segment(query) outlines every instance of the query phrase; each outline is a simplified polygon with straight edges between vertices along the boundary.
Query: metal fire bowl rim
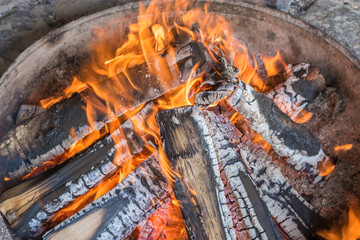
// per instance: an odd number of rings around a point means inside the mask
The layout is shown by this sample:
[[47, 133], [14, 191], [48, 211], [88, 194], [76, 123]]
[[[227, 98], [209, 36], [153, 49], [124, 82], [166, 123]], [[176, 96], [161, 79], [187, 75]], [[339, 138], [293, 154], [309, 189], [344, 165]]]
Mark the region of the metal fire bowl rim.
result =
[[[37, 60], [34, 57], [38, 51], [43, 48], [51, 50], [52, 46], [56, 46], [57, 50], [62, 47], [58, 46], [63, 34], [70, 31], [78, 30], [91, 21], [101, 20], [108, 15], [112, 16], [118, 14], [125, 20], [127, 11], [134, 12], [139, 6], [139, 2], [135, 2], [111, 8], [77, 19], [55, 30], [50, 32], [34, 43], [18, 56], [17, 58], [7, 70], [0, 79], [0, 102], [7, 100], [8, 104], [0, 105], [0, 132], [12, 127], [14, 114], [21, 104], [27, 103], [29, 95], [29, 88], [35, 89], [34, 83], [38, 84], [35, 75], [20, 73], [23, 71], [22, 67], [32, 68], [32, 71], [38, 70], [39, 71], [51, 64], [45, 62], [31, 63]], [[330, 50], [332, 58], [340, 56], [341, 62], [345, 62], [346, 67], [342, 67], [341, 72], [344, 69], [351, 69], [352, 75], [347, 74], [341, 77], [343, 80], [351, 76], [350, 82], [357, 83], [356, 77], [360, 71], [360, 61], [342, 45], [325, 33], [315, 27], [308, 24], [286, 13], [273, 9], [239, 1], [233, 0], [215, 0], [211, 2], [207, 1], [199, 1], [198, 4], [210, 3], [209, 11], [212, 12], [212, 3], [218, 7], [218, 12], [222, 14], [235, 15], [240, 18], [246, 11], [260, 14], [249, 17], [254, 19], [263, 17], [276, 21], [284, 21], [293, 26], [300, 28], [300, 32], [305, 31], [309, 36], [307, 46], [310, 40], [315, 42], [319, 41], [318, 45], [324, 45], [322, 41], [330, 46], [325, 46], [326, 50]], [[324, 48], [320, 51], [324, 57]], [[143, 3], [146, 5], [151, 1], [147, 1]], [[21, 78], [29, 78], [24, 80]], [[338, 62], [331, 65], [336, 65]], [[45, 54], [52, 54], [47, 52]], [[36, 67], [32, 66], [36, 64]]]

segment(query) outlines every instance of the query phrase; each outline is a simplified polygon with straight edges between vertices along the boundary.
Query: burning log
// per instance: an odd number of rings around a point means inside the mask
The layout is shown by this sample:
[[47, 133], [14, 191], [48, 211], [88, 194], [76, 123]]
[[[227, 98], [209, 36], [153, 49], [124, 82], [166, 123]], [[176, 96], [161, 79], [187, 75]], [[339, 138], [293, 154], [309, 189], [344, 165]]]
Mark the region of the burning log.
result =
[[[54, 161], [54, 159], [59, 162], [65, 161], [61, 155], [65, 153], [70, 147], [88, 135], [90, 140], [87, 143], [89, 146], [105, 135], [107, 132], [105, 124], [111, 124], [109, 116], [99, 113], [92, 127], [89, 121], [85, 107], [87, 103], [82, 96], [88, 97], [94, 94], [89, 90], [84, 90], [81, 95], [77, 94], [52, 106], [51, 108], [11, 130], [0, 140], [0, 160], [2, 163], [0, 167], [0, 192], [14, 185], [23, 179], [26, 175], [50, 161]], [[140, 89], [133, 89], [130, 83], [126, 86], [131, 94], [131, 99], [125, 99], [120, 91], [116, 95], [117, 104], [125, 107], [115, 112], [116, 121], [122, 122], [126, 120], [128, 115], [136, 113], [137, 107], [160, 96], [165, 92], [180, 85], [188, 79], [194, 66], [191, 62], [199, 57], [192, 57], [196, 53], [205, 51], [201, 43], [192, 42], [182, 36], [182, 40], [176, 43], [175, 53], [175, 58], [171, 58], [166, 55], [164, 57], [169, 59], [169, 63], [173, 73], [177, 68], [177, 75], [174, 75], [172, 81], [166, 84], [162, 80], [150, 74], [146, 64], [141, 65], [128, 69], [127, 74], [132, 76], [135, 85], [140, 86]], [[119, 73], [118, 77], [121, 82], [128, 83], [127, 76]], [[71, 133], [75, 133], [76, 137], [70, 135]], [[202, 70], [207, 69], [203, 65]]]
[[134, 230], [134, 229], [140, 222], [149, 217], [158, 209], [169, 200], [169, 195], [171, 191], [168, 187], [168, 181], [163, 175], [158, 161], [154, 155], [145, 160], [119, 184], [114, 188], [101, 197], [86, 206], [85, 208], [54, 228], [54, 229], [43, 236], [44, 239], [85, 239], [123, 239]]
[[312, 114], [310, 112], [306, 112], [305, 108], [317, 97], [320, 92], [326, 88], [325, 81], [318, 68], [313, 67], [306, 63], [301, 63], [293, 66], [289, 65], [290, 74], [287, 78], [285, 82], [277, 86], [271, 90], [266, 93], [267, 97], [271, 98], [277, 106], [295, 122], [302, 123], [306, 121], [310, 118]]
[[304, 126], [294, 122], [276, 106], [272, 100], [264, 95], [257, 92], [251, 87], [243, 82], [239, 81], [238, 86], [232, 94], [227, 100], [230, 105], [244, 117], [249, 121], [249, 126], [261, 135], [273, 148], [280, 156], [289, 156], [289, 163], [294, 165], [296, 169], [306, 168], [310, 167], [316, 169], [319, 162], [326, 158], [327, 158], [315, 136]]
[[[245, 167], [241, 164], [239, 156], [230, 142], [223, 138], [223, 134], [210, 126], [214, 123], [205, 121], [204, 114], [197, 108], [191, 106], [159, 112], [156, 120], [159, 124], [165, 151], [170, 160], [183, 177], [175, 183], [174, 193], [183, 206], [182, 212], [188, 234], [193, 239], [235, 239], [239, 237], [243, 239], [263, 238], [276, 239], [282, 239], [264, 204], [261, 200], [256, 189], [248, 175]], [[226, 186], [234, 194], [232, 199], [226, 199]], [[222, 182], [221, 173], [225, 174], [228, 182]], [[236, 204], [231, 204], [232, 200]]]
[[12, 130], [1, 140], [0, 149], [1, 149], [0, 156], [1, 165], [0, 168], [0, 191], [4, 190], [8, 186], [12, 185], [28, 173], [37, 166], [41, 166], [44, 162], [49, 160], [63, 152], [65, 149], [69, 148], [72, 142], [68, 140], [70, 129], [74, 126], [81, 126], [75, 130], [82, 136], [87, 134], [91, 131], [90, 127], [84, 127], [83, 123], [87, 123], [86, 113], [82, 107], [84, 103], [78, 94], [74, 97], [64, 101], [60, 104], [55, 106], [51, 109], [42, 113], [36, 117]]
[[236, 147], [242, 159], [248, 168], [252, 179], [260, 191], [260, 195], [264, 202], [267, 206], [271, 214], [281, 228], [290, 239], [310, 239], [314, 237], [315, 229], [325, 223], [322, 218], [316, 213], [311, 205], [290, 185], [288, 180], [282, 173], [279, 167], [273, 162], [271, 157], [259, 145], [255, 144], [238, 130], [234, 126], [226, 117], [218, 116], [211, 112], [204, 112], [205, 119], [216, 127], [216, 130], [220, 130], [225, 138], [232, 142]]

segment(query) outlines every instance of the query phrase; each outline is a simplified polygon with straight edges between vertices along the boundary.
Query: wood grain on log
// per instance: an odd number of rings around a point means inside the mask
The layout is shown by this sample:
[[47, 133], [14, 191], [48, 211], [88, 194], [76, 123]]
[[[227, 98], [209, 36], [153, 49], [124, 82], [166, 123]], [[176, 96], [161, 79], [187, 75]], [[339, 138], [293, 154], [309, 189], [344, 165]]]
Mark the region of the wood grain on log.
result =
[[[161, 132], [165, 151], [172, 162], [183, 177], [182, 181], [176, 182], [174, 188], [175, 195], [182, 205], [184, 200], [186, 204], [182, 209], [183, 216], [188, 233], [192, 238], [225, 239], [235, 239], [239, 235], [245, 237], [242, 239], [280, 239], [280, 236], [264, 204], [259, 197], [256, 189], [246, 172], [246, 168], [241, 165], [240, 158], [229, 141], [224, 140], [222, 132], [211, 127], [211, 123], [206, 121], [200, 109], [195, 107], [184, 107], [160, 112], [157, 117]], [[236, 196], [239, 208], [230, 210], [224, 191], [224, 184], [220, 176], [220, 171], [224, 171]], [[232, 210], [238, 213], [235, 220], [230, 217]], [[195, 191], [196, 195], [189, 194], [188, 187]], [[200, 212], [200, 219], [196, 218], [194, 212]], [[197, 200], [188, 209], [193, 198]], [[234, 226], [238, 222], [242, 223]]]
[[44, 239], [112, 239], [123, 239], [127, 237], [140, 222], [149, 217], [158, 209], [169, 200], [169, 195], [171, 191], [168, 186], [168, 181], [162, 172], [158, 161], [154, 155], [145, 160], [119, 184], [114, 188], [101, 197], [89, 204], [85, 208], [54, 228], [43, 236]]

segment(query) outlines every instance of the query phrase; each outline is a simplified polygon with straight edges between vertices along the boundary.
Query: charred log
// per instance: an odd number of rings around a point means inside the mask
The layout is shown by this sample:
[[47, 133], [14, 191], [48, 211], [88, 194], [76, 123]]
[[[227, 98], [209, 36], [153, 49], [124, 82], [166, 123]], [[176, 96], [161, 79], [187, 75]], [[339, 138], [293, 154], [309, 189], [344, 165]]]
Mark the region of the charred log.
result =
[[145, 160], [129, 175], [116, 187], [88, 205], [82, 210], [74, 215], [70, 218], [57, 226], [51, 231], [45, 234], [43, 239], [68, 239], [72, 238], [81, 239], [123, 239], [134, 230], [139, 223], [150, 216], [165, 203], [169, 200], [170, 191], [167, 180], [163, 175], [158, 161], [154, 155]]
[[279, 166], [274, 163], [269, 155], [259, 145], [255, 144], [232, 125], [228, 119], [222, 116], [217, 116], [210, 112], [207, 115], [207, 120], [213, 122], [224, 135], [225, 139], [229, 139], [235, 146], [246, 166], [248, 166], [251, 177], [260, 191], [260, 195], [264, 202], [267, 206], [272, 216], [288, 236], [292, 239], [310, 239], [314, 238], [314, 229], [324, 223], [323, 219], [318, 215], [310, 204], [290, 185], [288, 180], [282, 173]]
[[[204, 134], [199, 123], [196, 122], [196, 112], [193, 118], [187, 116], [192, 115], [192, 108], [179, 108], [179, 109], [163, 111], [157, 114], [157, 120], [159, 125], [165, 152], [172, 163], [174, 170], [181, 174], [183, 178], [178, 177], [174, 185], [174, 192], [176, 197], [183, 206], [182, 212], [188, 234], [191, 239], [225, 239], [224, 227], [222, 223], [216, 189], [214, 181], [214, 174], [211, 165], [211, 160], [209, 155], [210, 149], [204, 138]], [[199, 196], [198, 199], [195, 195]]]
[[[215, 239], [214, 236], [226, 236], [226, 239], [236, 239], [237, 236], [241, 236], [245, 239], [261, 238], [280, 239], [280, 236], [264, 204], [259, 197], [256, 189], [246, 172], [245, 167], [241, 165], [240, 158], [229, 141], [224, 140], [221, 132], [211, 127], [210, 123], [205, 121], [204, 114], [198, 108], [190, 107], [176, 109], [160, 112], [157, 119], [160, 127], [165, 151], [172, 162], [183, 176], [183, 181], [175, 185], [174, 191], [175, 195], [180, 201], [185, 200], [186, 205], [196, 199], [188, 211], [184, 206], [182, 213], [189, 236], [204, 238]], [[222, 171], [226, 174], [232, 191], [234, 191], [238, 208], [231, 208], [225, 193], [225, 185], [220, 176]], [[201, 218], [197, 219], [193, 217], [195, 211], [200, 211]], [[196, 192], [196, 196], [189, 194], [187, 186]], [[231, 216], [231, 211], [237, 212], [234, 220]], [[199, 236], [190, 235], [196, 232]], [[200, 229], [192, 229], [195, 225]]]
[[274, 103], [286, 114], [293, 120], [296, 121], [301, 116], [305, 109], [318, 95], [322, 91], [326, 88], [325, 81], [323, 77], [320, 73], [319, 69], [313, 67], [305, 63], [301, 63], [293, 66], [289, 65], [290, 74], [287, 78], [285, 82], [277, 86], [273, 89], [267, 92], [266, 94], [269, 98], [273, 99]]
[[249, 126], [261, 135], [273, 148], [280, 156], [289, 156], [289, 163], [295, 165], [296, 169], [306, 168], [310, 167], [317, 170], [317, 164], [325, 158], [327, 158], [315, 136], [304, 126], [294, 122], [284, 113], [277, 107], [271, 99], [257, 92], [250, 86], [240, 81], [239, 86], [227, 100], [230, 105], [244, 117], [249, 121]]

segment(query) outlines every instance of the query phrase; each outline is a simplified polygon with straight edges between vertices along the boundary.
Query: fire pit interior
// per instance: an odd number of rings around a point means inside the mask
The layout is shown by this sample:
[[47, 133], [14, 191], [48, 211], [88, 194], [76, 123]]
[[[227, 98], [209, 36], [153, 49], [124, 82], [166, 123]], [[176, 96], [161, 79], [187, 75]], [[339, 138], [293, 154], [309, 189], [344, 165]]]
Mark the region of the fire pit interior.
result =
[[360, 124], [358, 120], [360, 99], [360, 63], [339, 44], [321, 32], [283, 13], [231, 0], [211, 3], [182, 1], [167, 3], [160, 1], [144, 4], [135, 3], [113, 8], [74, 21], [42, 38], [21, 54], [0, 80], [0, 140], [0, 211], [16, 236], [25, 239], [316, 239], [356, 239], [360, 237], [353, 229], [360, 226], [358, 204], [360, 173]]

